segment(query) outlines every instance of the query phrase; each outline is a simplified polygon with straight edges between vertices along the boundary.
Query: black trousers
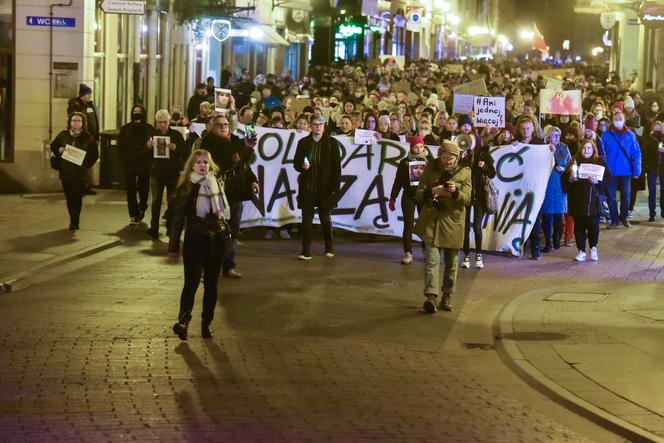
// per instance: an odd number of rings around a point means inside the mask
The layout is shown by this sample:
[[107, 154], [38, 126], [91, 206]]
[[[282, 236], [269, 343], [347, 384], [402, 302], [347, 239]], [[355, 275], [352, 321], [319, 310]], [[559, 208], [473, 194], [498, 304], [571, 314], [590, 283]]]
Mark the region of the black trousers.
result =
[[597, 246], [599, 238], [599, 216], [580, 216], [574, 215], [574, 231], [577, 248], [581, 251], [586, 251], [586, 240], [588, 241], [590, 248]]
[[[314, 205], [306, 205], [301, 208], [302, 212], [302, 255], [311, 256], [312, 227], [314, 215]], [[319, 208], [319, 215], [325, 243], [325, 249], [326, 253], [333, 253], [333, 236], [331, 222], [331, 209], [323, 209]]]
[[231, 239], [227, 247], [225, 257], [223, 263], [223, 273], [227, 272], [236, 267], [236, 262], [235, 260], [237, 248], [237, 242], [240, 234], [240, 230], [243, 207], [243, 201], [230, 203], [230, 213], [231, 217], [229, 221], [229, 225], [231, 232]]
[[[472, 220], [472, 227], [474, 234], [476, 253], [481, 254], [482, 250], [483, 235], [482, 234], [482, 224], [485, 213], [484, 209], [479, 205], [475, 205], [471, 207], [473, 213]], [[469, 256], [470, 246], [469, 236], [471, 227], [471, 208], [467, 206], [465, 216], [465, 226], [463, 250], [465, 256]]]
[[[175, 190], [177, 182], [177, 176], [168, 179], [161, 177], [152, 176], [150, 179], [150, 190], [152, 194], [151, 219], [150, 229], [156, 233], [159, 231], [160, 213], [164, 190], [166, 187], [167, 195], [167, 202], [170, 203], [170, 200]], [[166, 227], [170, 227], [170, 222], [167, 218]]]
[[542, 214], [542, 221], [543, 229], [545, 237], [546, 245], [550, 247], [552, 246], [556, 248], [556, 249], [560, 247], [560, 243], [562, 235], [563, 214]]
[[143, 217], [148, 205], [148, 195], [150, 182], [150, 178], [147, 172], [144, 173], [131, 171], [125, 174], [126, 192], [126, 196], [128, 207], [129, 216], [132, 218], [141, 218]]
[[214, 311], [217, 300], [217, 288], [219, 276], [227, 245], [227, 239], [225, 233], [217, 233], [210, 235], [191, 234], [186, 232], [183, 246], [184, 284], [181, 295], [180, 304], [180, 319], [188, 322], [191, 318], [191, 313], [194, 304], [196, 292], [200, 283], [201, 275], [203, 275], [204, 290], [202, 320], [208, 324], [214, 319]]
[[66, 202], [71, 224], [78, 225], [80, 220], [80, 215], [82, 207], [83, 194], [87, 186], [87, 181], [85, 180], [62, 180], [62, 184], [66, 199]]
[[417, 202], [412, 198], [402, 193], [401, 206], [403, 218], [403, 236], [402, 234], [403, 248], [404, 252], [412, 252], [412, 238], [415, 219], [415, 210], [417, 209], [418, 215], [422, 208], [422, 204]]

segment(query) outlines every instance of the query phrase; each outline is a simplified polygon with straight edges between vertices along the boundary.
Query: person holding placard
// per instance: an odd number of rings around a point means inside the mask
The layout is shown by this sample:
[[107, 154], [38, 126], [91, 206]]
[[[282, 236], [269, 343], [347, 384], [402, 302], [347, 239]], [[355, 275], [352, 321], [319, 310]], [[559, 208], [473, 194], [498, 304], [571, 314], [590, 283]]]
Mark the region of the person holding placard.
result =
[[410, 149], [407, 155], [398, 164], [394, 182], [390, 193], [389, 208], [392, 212], [396, 210], [396, 200], [401, 192], [401, 206], [403, 218], [403, 228], [402, 239], [404, 252], [400, 262], [406, 266], [412, 263], [412, 240], [413, 228], [415, 220], [415, 209], [419, 215], [422, 208], [422, 204], [415, 201], [415, 194], [421, 175], [418, 170], [434, 160], [430, 153], [426, 151], [423, 138], [420, 134], [419, 136], [414, 136], [409, 139]]
[[[155, 115], [156, 127], [146, 144], [146, 149], [152, 151], [152, 156], [150, 172], [150, 189], [152, 196], [150, 228], [146, 231], [154, 240], [158, 239], [160, 214], [164, 190], [165, 188], [167, 193], [167, 201], [170, 201], [176, 186], [185, 149], [185, 143], [181, 133], [169, 127], [170, 113], [164, 109], [160, 109]], [[169, 220], [167, 216], [166, 223], [169, 228]]]
[[[599, 228], [600, 202], [599, 198], [600, 188], [599, 183], [604, 179], [609, 178], [609, 171], [605, 164], [598, 154], [596, 146], [592, 140], [585, 139], [582, 143], [577, 153], [568, 164], [561, 178], [562, 189], [568, 195], [569, 213], [574, 217], [574, 233], [578, 252], [574, 260], [581, 263], [587, 259], [586, 242], [590, 247], [590, 257], [593, 262], [599, 260], [597, 246], [599, 239]], [[603, 178], [592, 174], [585, 179], [579, 169], [585, 164], [597, 165], [604, 168]]]
[[212, 338], [211, 323], [213, 319], [217, 300], [217, 289], [220, 271], [227, 247], [230, 228], [227, 222], [229, 215], [229, 206], [224, 191], [223, 183], [217, 176], [219, 169], [212, 159], [210, 153], [204, 150], [195, 150], [189, 157], [181, 174], [172, 203], [171, 237], [169, 244], [169, 258], [176, 261], [179, 256], [181, 232], [186, 224], [186, 230], [182, 252], [184, 268], [184, 284], [181, 295], [178, 320], [173, 327], [173, 332], [182, 340], [188, 339], [188, 329], [197, 289], [203, 276], [204, 289], [201, 331], [202, 338]]
[[69, 230], [78, 230], [83, 197], [87, 182], [87, 172], [97, 161], [99, 154], [96, 141], [86, 130], [86, 118], [83, 113], [76, 111], [68, 116], [67, 129], [60, 132], [50, 145], [51, 152], [59, 159], [59, 177], [62, 183], [70, 219]]
[[567, 197], [562, 188], [560, 179], [571, 159], [571, 155], [567, 145], [561, 142], [561, 132], [559, 128], [555, 126], [548, 126], [544, 128], [545, 134], [545, 141], [549, 143], [554, 149], [554, 162], [553, 169], [550, 174], [541, 210], [542, 216], [542, 223], [545, 239], [545, 246], [541, 252], [548, 253], [553, 249], [560, 250], [563, 226], [563, 217], [567, 210]]

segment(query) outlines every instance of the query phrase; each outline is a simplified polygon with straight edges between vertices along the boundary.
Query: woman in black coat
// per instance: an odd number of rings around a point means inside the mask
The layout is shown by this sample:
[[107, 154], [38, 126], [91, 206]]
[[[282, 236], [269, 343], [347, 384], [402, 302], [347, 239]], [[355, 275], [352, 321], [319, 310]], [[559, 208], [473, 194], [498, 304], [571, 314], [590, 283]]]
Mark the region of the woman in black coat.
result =
[[595, 143], [589, 139], [584, 139], [581, 143], [577, 153], [572, 159], [561, 177], [562, 190], [568, 194], [568, 212], [574, 218], [574, 232], [578, 253], [574, 260], [581, 262], [586, 260], [586, 239], [590, 247], [590, 256], [592, 261], [598, 261], [597, 245], [599, 240], [600, 192], [600, 181], [593, 178], [579, 178], [578, 169], [582, 164], [589, 163], [604, 167], [604, 174], [602, 181], [606, 180], [609, 171], [604, 162], [599, 156]]
[[[74, 112], [68, 117], [67, 129], [59, 133], [49, 147], [56, 158], [55, 164], [59, 165], [59, 175], [66, 198], [67, 206], [70, 218], [69, 229], [73, 231], [79, 229], [79, 223], [83, 197], [87, 182], [87, 170], [95, 164], [99, 156], [97, 145], [94, 139], [86, 130], [86, 119], [84, 114], [80, 112]], [[69, 146], [85, 151], [82, 164], [80, 165], [61, 157]], [[77, 154], [78, 151], [69, 150], [73, 154]]]
[[213, 161], [209, 152], [204, 150], [194, 150], [189, 157], [179, 180], [172, 203], [171, 232], [169, 247], [169, 257], [176, 261], [179, 255], [181, 233], [186, 223], [186, 230], [183, 248], [184, 275], [185, 281], [181, 295], [178, 321], [172, 328], [182, 341], [188, 339], [188, 327], [191, 317], [196, 292], [203, 275], [204, 289], [201, 334], [203, 338], [212, 338], [210, 326], [213, 319], [217, 298], [217, 288], [220, 272], [228, 244], [229, 227], [227, 223], [230, 211], [224, 191], [223, 182], [214, 175], [220, 171]]
[[644, 153], [643, 160], [643, 170], [647, 178], [648, 190], [649, 218], [649, 222], [654, 222], [656, 217], [656, 207], [657, 181], [659, 176], [660, 188], [660, 215], [664, 219], [664, 124], [660, 121], [655, 121], [651, 127], [651, 132], [643, 137], [643, 141], [642, 145]]
[[[482, 254], [482, 226], [485, 215], [487, 211], [487, 205], [484, 184], [486, 178], [493, 179], [496, 175], [493, 159], [487, 145], [482, 146], [475, 145], [472, 149], [462, 152], [459, 164], [471, 168], [471, 174], [472, 187], [471, 196], [471, 205], [467, 208], [465, 213], [464, 254], [464, 259], [462, 263], [462, 268], [470, 268], [470, 252], [471, 206], [473, 215], [472, 220], [472, 227], [474, 234], [476, 257], [475, 265], [477, 269], [482, 269], [484, 265]], [[476, 143], [481, 143], [481, 138], [475, 136]]]

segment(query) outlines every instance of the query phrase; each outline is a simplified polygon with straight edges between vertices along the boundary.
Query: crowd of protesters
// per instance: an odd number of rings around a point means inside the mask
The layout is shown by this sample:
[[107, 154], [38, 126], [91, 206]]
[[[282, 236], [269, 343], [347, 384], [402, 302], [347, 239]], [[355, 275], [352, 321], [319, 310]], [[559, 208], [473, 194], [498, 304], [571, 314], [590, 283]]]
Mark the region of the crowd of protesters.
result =
[[[471, 268], [470, 229], [475, 239], [475, 269], [484, 268], [481, 226], [488, 209], [483, 183], [497, 175], [489, 149], [516, 142], [547, 145], [554, 157], [547, 187], [544, 201], [529, 238], [531, 259], [576, 243], [576, 261], [599, 260], [598, 244], [601, 221], [609, 228], [629, 227], [637, 191], [648, 189], [649, 221], [657, 219], [657, 182], [664, 183], [664, 108], [660, 110], [664, 92], [646, 84], [642, 92], [601, 66], [570, 64], [556, 67], [568, 69], [563, 75], [556, 74], [564, 89], [582, 91], [582, 115], [539, 115], [539, 91], [546, 87], [547, 78], [537, 73], [555, 67], [543, 61], [490, 63], [486, 61], [435, 63], [422, 60], [401, 69], [395, 64], [314, 66], [300, 79], [293, 79], [286, 70], [279, 75], [224, 69], [218, 86], [213, 77], [198, 85], [186, 107], [176, 106], [157, 112], [152, 128], [141, 104], [133, 107], [131, 121], [121, 129], [119, 144], [127, 177], [127, 199], [131, 224], [139, 224], [146, 213], [148, 189], [153, 194], [149, 235], [158, 239], [162, 195], [165, 187], [170, 203], [165, 215], [171, 253], [179, 252], [179, 238], [185, 218], [193, 235], [185, 238], [185, 286], [180, 317], [173, 331], [185, 339], [194, 294], [204, 268], [236, 279], [242, 276], [235, 268], [235, 254], [243, 204], [258, 191], [258, 182], [250, 166], [256, 139], [235, 135], [237, 124], [293, 129], [311, 133], [299, 141], [293, 167], [299, 172], [298, 204], [303, 213], [301, 260], [311, 260], [311, 225], [315, 208], [319, 213], [324, 235], [326, 257], [334, 257], [330, 211], [337, 203], [341, 171], [338, 143], [333, 136], [353, 136], [355, 129], [374, 130], [376, 137], [409, 143], [411, 149], [398, 168], [389, 201], [389, 209], [395, 212], [398, 196], [404, 221], [402, 265], [413, 263], [412, 232], [422, 238], [426, 269], [424, 310], [451, 309], [459, 249], [464, 249], [462, 268]], [[452, 113], [454, 87], [482, 78], [490, 96], [504, 96], [507, 121], [504, 128], [475, 128], [469, 115]], [[210, 336], [211, 300], [216, 300], [216, 279], [207, 281], [203, 336]], [[607, 167], [602, 181], [578, 178], [578, 167], [585, 162]], [[427, 164], [418, 188], [409, 185], [407, 161], [419, 160]], [[219, 87], [232, 90], [227, 111], [215, 112], [214, 91]], [[155, 136], [170, 136], [169, 155], [159, 159], [152, 156]], [[290, 238], [289, 229], [269, 230], [265, 238]], [[52, 148], [54, 155], [76, 132], [71, 129]], [[472, 146], [460, 148], [455, 139], [464, 133], [473, 139]], [[193, 244], [205, 252], [208, 261], [195, 261]], [[428, 145], [440, 146], [438, 158], [433, 158], [424, 147]], [[187, 141], [174, 127], [189, 126]], [[445, 273], [440, 284], [437, 272], [442, 258]], [[664, 217], [664, 195], [660, 194], [660, 217]], [[303, 96], [311, 101], [305, 107], [297, 106]], [[205, 125], [203, 132], [193, 130], [193, 124]], [[222, 230], [227, 243], [219, 245]], [[78, 214], [71, 221], [78, 228]]]

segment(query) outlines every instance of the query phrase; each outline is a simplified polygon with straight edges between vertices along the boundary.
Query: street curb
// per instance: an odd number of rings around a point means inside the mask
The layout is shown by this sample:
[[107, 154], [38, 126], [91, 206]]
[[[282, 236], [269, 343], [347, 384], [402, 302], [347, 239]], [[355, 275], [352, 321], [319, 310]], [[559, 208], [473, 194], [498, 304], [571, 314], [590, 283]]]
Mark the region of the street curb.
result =
[[530, 385], [566, 408], [616, 434], [635, 442], [664, 442], [662, 438], [657, 435], [630, 423], [610, 413], [599, 408], [564, 388], [548, 377], [528, 361], [517, 345], [515, 341], [501, 339], [502, 336], [515, 332], [512, 326], [513, 315], [525, 299], [531, 296], [534, 291], [530, 291], [515, 298], [502, 309], [493, 325], [495, 341], [495, 348], [505, 364]]
[[12, 276], [0, 277], [0, 282], [11, 286], [11, 290], [6, 292], [16, 292], [26, 288], [30, 284], [21, 285], [21, 281], [26, 279], [36, 272], [44, 270], [58, 266], [66, 262], [84, 258], [120, 245], [124, 242], [122, 239], [109, 237], [109, 239], [88, 247], [69, 254], [60, 255], [44, 262], [34, 267], [28, 269]]

